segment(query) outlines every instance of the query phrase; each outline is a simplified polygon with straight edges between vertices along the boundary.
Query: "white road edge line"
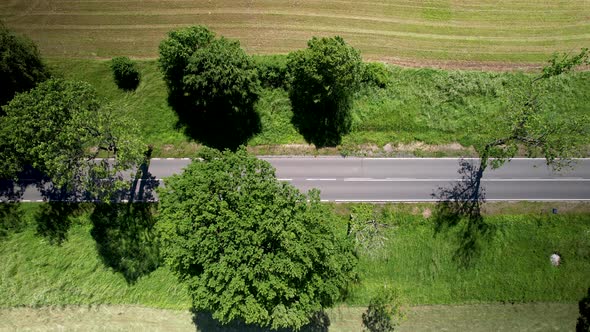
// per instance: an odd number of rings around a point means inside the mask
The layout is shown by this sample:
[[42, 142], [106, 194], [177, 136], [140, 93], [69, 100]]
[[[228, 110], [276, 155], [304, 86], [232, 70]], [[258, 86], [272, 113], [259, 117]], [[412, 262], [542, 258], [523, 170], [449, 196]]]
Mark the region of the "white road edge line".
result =
[[[469, 181], [464, 179], [443, 179], [413, 178], [386, 178], [382, 179], [366, 178], [344, 178], [343, 181], [348, 182], [464, 182]], [[481, 182], [590, 182], [590, 179], [586, 178], [498, 178], [496, 179], [493, 178], [489, 179], [482, 179]], [[312, 180], [318, 180], [317, 178]]]
[[[324, 199], [323, 202], [371, 202], [375, 203], [384, 202], [438, 202], [441, 200], [435, 199], [377, 199], [373, 200], [369, 199]], [[578, 201], [590, 201], [590, 199], [542, 199], [528, 198], [524, 199], [520, 198], [521, 199], [485, 199], [486, 202], [501, 201], [537, 201], [541, 202]]]

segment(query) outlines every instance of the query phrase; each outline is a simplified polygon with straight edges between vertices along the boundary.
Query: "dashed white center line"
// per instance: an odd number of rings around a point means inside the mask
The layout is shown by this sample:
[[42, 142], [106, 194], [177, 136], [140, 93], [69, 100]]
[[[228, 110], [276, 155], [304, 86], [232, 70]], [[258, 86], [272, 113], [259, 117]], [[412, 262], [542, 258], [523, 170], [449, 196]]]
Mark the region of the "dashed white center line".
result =
[[332, 178], [310, 178], [306, 179], [306, 181], [335, 181], [338, 179]]

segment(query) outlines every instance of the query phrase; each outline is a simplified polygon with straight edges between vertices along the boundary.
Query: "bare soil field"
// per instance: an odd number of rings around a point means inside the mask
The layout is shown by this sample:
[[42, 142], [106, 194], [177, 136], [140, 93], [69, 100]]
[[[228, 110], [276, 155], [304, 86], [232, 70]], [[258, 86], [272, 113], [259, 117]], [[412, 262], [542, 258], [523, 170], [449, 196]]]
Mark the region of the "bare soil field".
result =
[[2, 0], [0, 4], [0, 18], [9, 27], [34, 39], [46, 57], [103, 58], [125, 55], [137, 58], [153, 58], [157, 56], [157, 46], [168, 30], [188, 25], [205, 24], [219, 34], [240, 40], [247, 51], [254, 54], [285, 53], [303, 47], [312, 36], [341, 35], [351, 44], [361, 50], [365, 58], [408, 66], [480, 69], [527, 69], [544, 61], [555, 51], [569, 51], [590, 45], [590, 0], [513, 0], [509, 1], [485, 0], [297, 0], [108, 0]]
[[[156, 309], [132, 306], [103, 306], [83, 307], [72, 306], [56, 308], [22, 308], [0, 309], [0, 331], [214, 331], [238, 331], [233, 328], [203, 324], [188, 311]], [[395, 331], [556, 331], [574, 330], [577, 317], [577, 306], [573, 303], [533, 303], [531, 304], [491, 304], [452, 306], [445, 305], [412, 307], [406, 309], [406, 317]], [[333, 309], [328, 312], [330, 323], [328, 331], [345, 332], [356, 332], [362, 329], [361, 315], [366, 308], [356, 307], [342, 307]], [[251, 328], [247, 331], [262, 332], [268, 330]]]

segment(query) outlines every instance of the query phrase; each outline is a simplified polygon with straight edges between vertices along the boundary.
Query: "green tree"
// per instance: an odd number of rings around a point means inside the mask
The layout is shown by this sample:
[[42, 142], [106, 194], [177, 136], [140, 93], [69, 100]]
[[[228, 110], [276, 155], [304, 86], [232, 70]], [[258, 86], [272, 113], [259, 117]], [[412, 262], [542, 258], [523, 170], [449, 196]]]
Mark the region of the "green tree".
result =
[[28, 38], [24, 36], [19, 36], [14, 34], [0, 22], [0, 87], [0, 106], [4, 105], [10, 101], [16, 93], [26, 91], [32, 88], [38, 83], [48, 79], [50, 75], [49, 70], [43, 62], [40, 54], [35, 44]]
[[288, 71], [292, 79], [289, 94], [293, 109], [293, 123], [308, 142], [314, 143], [317, 147], [336, 145], [340, 143], [342, 135], [348, 133], [351, 127], [351, 106], [353, 94], [358, 88], [362, 79], [363, 68], [360, 53], [352, 47], [346, 44], [342, 37], [324, 38], [313, 37], [308, 43], [309, 48], [291, 53], [288, 57]]
[[[96, 198], [106, 197], [125, 183], [122, 178], [122, 171], [132, 169], [142, 162], [145, 146], [137, 139], [138, 133], [137, 126], [110, 107], [101, 105], [94, 88], [87, 83], [68, 81], [60, 79], [51, 79], [39, 84], [36, 88], [24, 93], [18, 94], [4, 109], [6, 116], [0, 119], [1, 130], [0, 137], [11, 149], [0, 153], [7, 156], [1, 160], [18, 163], [6, 166], [17, 170], [26, 165], [30, 165], [50, 178], [55, 187], [68, 191], [89, 191]], [[110, 161], [104, 159], [99, 161], [93, 160], [100, 155], [114, 159]]]
[[395, 289], [386, 288], [376, 296], [371, 299], [366, 312], [362, 314], [362, 321], [366, 331], [371, 332], [390, 332], [394, 331], [395, 327], [403, 316], [400, 310], [401, 304], [398, 293]]
[[521, 148], [530, 157], [540, 156], [544, 157], [549, 165], [557, 169], [568, 165], [572, 157], [580, 156], [588, 140], [588, 116], [572, 117], [562, 117], [552, 101], [543, 100], [542, 96], [555, 85], [556, 81], [578, 66], [584, 64], [588, 64], [589, 56], [588, 49], [583, 49], [580, 53], [572, 56], [568, 54], [555, 54], [550, 60], [548, 65], [544, 67], [539, 75], [532, 77], [522, 90], [514, 92], [511, 102], [503, 116], [497, 118], [486, 125], [494, 138], [487, 142], [476, 147], [481, 159], [480, 173], [486, 170], [488, 164], [493, 168], [497, 168], [516, 155]]
[[[160, 44], [160, 65], [166, 78], [170, 92], [169, 101], [178, 114], [180, 119], [187, 127], [187, 134], [205, 144], [213, 147], [235, 149], [260, 129], [260, 120], [253, 107], [259, 97], [260, 83], [254, 62], [241, 48], [239, 42], [222, 38], [215, 39], [213, 34], [203, 27], [192, 27], [171, 32], [168, 38]], [[177, 38], [181, 35], [184, 39]]]
[[284, 327], [298, 328], [306, 324], [314, 313], [334, 304], [352, 276], [352, 270], [356, 262], [350, 243], [343, 232], [337, 235], [334, 231], [334, 214], [325, 206], [320, 204], [318, 191], [313, 190], [307, 197], [289, 184], [277, 181], [272, 165], [250, 155], [242, 148], [235, 153], [206, 150], [201, 155], [203, 161], [195, 161], [186, 168], [182, 174], [165, 179], [165, 187], [160, 190], [160, 211], [157, 226], [160, 231], [164, 259], [181, 280], [187, 284], [196, 310], [211, 312], [214, 318], [224, 324], [236, 320], [274, 329]]
[[204, 26], [190, 26], [192, 27], [182, 28], [168, 32], [167, 38], [162, 41], [159, 46], [159, 50], [160, 56], [158, 60], [159, 66], [164, 75], [164, 78], [169, 90], [170, 94], [174, 96], [183, 96], [183, 82], [184, 72], [193, 53], [197, 50], [208, 45], [214, 39], [215, 35]]
[[135, 62], [127, 57], [114, 57], [111, 62], [111, 70], [112, 70], [114, 79], [118, 87], [121, 89], [129, 91], [135, 90], [139, 84], [141, 76]]
[[468, 266], [480, 251], [482, 239], [491, 234], [493, 228], [486, 223], [481, 213], [481, 204], [486, 200], [481, 182], [487, 168], [497, 169], [519, 153], [523, 152], [529, 157], [543, 156], [547, 165], [557, 170], [565, 166], [569, 166], [572, 158], [584, 155], [584, 150], [587, 146], [589, 136], [588, 115], [564, 118], [560, 113], [559, 105], [555, 105], [554, 101], [543, 98], [547, 91], [553, 89], [564, 76], [578, 66], [588, 63], [589, 54], [587, 49], [582, 49], [580, 53], [574, 55], [564, 54], [555, 54], [546, 67], [536, 76], [531, 76], [522, 89], [513, 91], [512, 98], [507, 108], [502, 115], [481, 124], [480, 131], [489, 133], [492, 138], [475, 146], [479, 156], [479, 165], [463, 162], [460, 172], [464, 180], [449, 189], [441, 188], [436, 195], [440, 200], [435, 213], [435, 222], [438, 230], [451, 226], [462, 225], [461, 244], [456, 256]]

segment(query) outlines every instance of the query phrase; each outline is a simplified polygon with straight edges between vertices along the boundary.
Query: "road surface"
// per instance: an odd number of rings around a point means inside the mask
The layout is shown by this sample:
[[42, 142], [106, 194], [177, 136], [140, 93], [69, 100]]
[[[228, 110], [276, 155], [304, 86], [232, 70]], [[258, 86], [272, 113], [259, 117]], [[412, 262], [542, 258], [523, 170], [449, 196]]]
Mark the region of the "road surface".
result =
[[[331, 157], [263, 157], [277, 169], [276, 174], [279, 179], [290, 183], [304, 191], [314, 188], [320, 188], [322, 200], [341, 202], [347, 201], [388, 202], [421, 201], [438, 201], [433, 195], [441, 187], [449, 187], [464, 179], [458, 172], [460, 159], [452, 158], [353, 158]], [[482, 181], [487, 201], [515, 200], [546, 201], [590, 200], [590, 159], [576, 159], [574, 168], [556, 173], [547, 168], [543, 159], [529, 159], [519, 158], [511, 161], [499, 169], [487, 171]], [[162, 159], [156, 158], [151, 160], [149, 171], [162, 184], [161, 179], [180, 172], [191, 161], [187, 159]], [[33, 187], [28, 187], [23, 197], [23, 201], [39, 201], [43, 199], [39, 192]], [[478, 160], [466, 159], [465, 160], [476, 164]]]

